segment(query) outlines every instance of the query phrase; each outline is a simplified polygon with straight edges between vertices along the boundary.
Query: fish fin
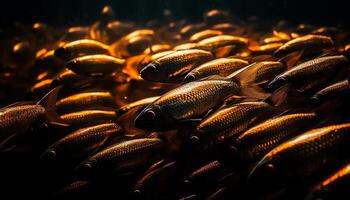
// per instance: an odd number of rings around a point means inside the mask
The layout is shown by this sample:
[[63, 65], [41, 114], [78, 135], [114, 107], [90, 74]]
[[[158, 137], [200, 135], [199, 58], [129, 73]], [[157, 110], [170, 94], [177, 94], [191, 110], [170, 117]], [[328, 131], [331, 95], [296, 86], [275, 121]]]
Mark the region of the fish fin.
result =
[[244, 96], [238, 96], [234, 95], [232, 96], [231, 96], [225, 99], [223, 105], [231, 105], [237, 103], [238, 103], [245, 100], [246, 99], [248, 98]]
[[56, 125], [65, 126], [69, 126], [69, 124], [60, 118], [56, 112], [55, 107], [56, 102], [58, 94], [58, 93], [62, 87], [63, 86], [59, 86], [53, 89], [44, 96], [37, 104], [40, 105], [44, 107], [46, 112], [46, 117], [49, 123]]
[[274, 106], [279, 106], [284, 103], [287, 98], [289, 90], [290, 90], [290, 85], [287, 84], [287, 85], [281, 87], [276, 90], [267, 98], [264, 101], [273, 105]]
[[254, 64], [256, 63], [253, 63], [236, 71], [228, 76], [226, 77], [234, 81], [238, 81], [242, 87], [243, 86], [248, 85], [254, 83], [258, 71], [260, 67], [261, 66]]
[[266, 99], [270, 94], [265, 92], [260, 86], [256, 84], [251, 84], [253, 85], [248, 85], [242, 86], [241, 90], [241, 94], [246, 97], [252, 99]]
[[267, 55], [261, 55], [252, 57], [248, 59], [248, 62], [251, 63], [265, 61], [271, 60], [274, 58], [270, 55], [266, 54]]
[[210, 75], [212, 76], [205, 77], [201, 79], [197, 80], [199, 81], [212, 80], [225, 80], [228, 78], [218, 75]]
[[296, 65], [296, 64], [302, 56], [304, 52], [304, 49], [300, 51], [296, 51], [291, 53], [284, 57], [280, 59], [279, 58], [279, 62], [280, 62], [286, 66], [288, 68], [286, 69], [291, 69], [292, 67]]
[[260, 47], [260, 45], [256, 40], [249, 38], [248, 41], [249, 47], [247, 48], [255, 48]]

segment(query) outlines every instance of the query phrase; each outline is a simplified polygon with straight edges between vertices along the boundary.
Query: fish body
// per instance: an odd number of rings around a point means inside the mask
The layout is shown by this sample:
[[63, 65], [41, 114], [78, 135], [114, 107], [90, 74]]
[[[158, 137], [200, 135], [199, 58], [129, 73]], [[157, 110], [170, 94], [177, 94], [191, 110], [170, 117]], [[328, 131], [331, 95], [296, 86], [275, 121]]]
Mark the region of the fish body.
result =
[[274, 52], [274, 56], [277, 57], [282, 57], [287, 55], [295, 51], [299, 51], [304, 50], [305, 53], [313, 52], [319, 52], [324, 49], [330, 48], [334, 46], [334, 42], [333, 41], [330, 37], [319, 35], [304, 35], [306, 36], [299, 37], [289, 41], [283, 45]]
[[142, 78], [149, 81], [164, 82], [181, 82], [184, 76], [190, 71], [199, 65], [209, 60], [213, 59], [213, 54], [207, 51], [193, 49], [188, 50], [184, 50], [173, 52], [175, 53], [168, 54], [157, 59], [146, 66], [142, 69], [140, 73]]
[[250, 182], [257, 182], [261, 181], [267, 176], [272, 183], [286, 183], [306, 178], [310, 178], [315, 175], [331, 169], [344, 159], [349, 157], [349, 153], [350, 129], [350, 124], [342, 124], [338, 125], [333, 125], [311, 130], [300, 135], [279, 145], [264, 156], [255, 167], [250, 174]]
[[89, 55], [76, 58], [68, 62], [66, 66], [69, 69], [78, 74], [84, 75], [97, 76], [103, 76], [113, 74], [114, 72], [121, 71], [123, 66], [124, 66], [125, 60], [110, 56], [102, 54], [98, 54], [100, 55]]
[[106, 123], [92, 126], [79, 129], [68, 135], [59, 140], [49, 147], [46, 151], [41, 157], [51, 158], [50, 157], [55, 159], [60, 158], [65, 158], [69, 157], [71, 158], [77, 156], [84, 155], [100, 147], [105, 144], [110, 138], [115, 137], [121, 132], [121, 127], [114, 123]]
[[349, 80], [346, 80], [330, 85], [319, 91], [311, 97], [311, 101], [318, 104], [323, 102], [328, 101], [346, 96], [346, 95], [350, 94], [350, 87]]
[[87, 92], [75, 94], [59, 100], [56, 104], [57, 107], [62, 110], [73, 110], [76, 108], [80, 109], [83, 108], [100, 105], [113, 105], [114, 100], [113, 97], [110, 92], [106, 92], [102, 91], [100, 92], [96, 91], [98, 92]]
[[287, 84], [291, 84], [292, 86], [296, 88], [300, 91], [306, 91], [314, 88], [330, 78], [330, 75], [332, 75], [336, 72], [343, 67], [344, 68], [347, 66], [348, 60], [345, 56], [341, 55], [335, 56], [327, 56], [314, 59], [307, 61], [303, 63], [299, 64], [293, 68], [279, 75], [272, 80], [269, 84], [269, 88], [276, 89]]
[[235, 105], [220, 109], [214, 113], [205, 118], [201, 122], [196, 128], [196, 134], [200, 137], [206, 137], [213, 138], [214, 142], [221, 142], [229, 138], [236, 137], [240, 133], [248, 129], [251, 125], [255, 123], [260, 115], [266, 111], [271, 108], [268, 103], [260, 102], [246, 102], [244, 103], [235, 104]]
[[233, 58], [220, 58], [205, 63], [197, 67], [188, 73], [184, 79], [186, 81], [196, 80], [207, 77], [213, 75], [227, 76], [237, 70], [249, 64], [245, 60]]
[[302, 133], [317, 123], [318, 119], [315, 113], [300, 113], [296, 114], [291, 114], [278, 117], [268, 120], [257, 125], [244, 132], [244, 133], [237, 138], [234, 145], [238, 152], [240, 160], [255, 161], [263, 156], [278, 145]]
[[238, 84], [229, 80], [206, 80], [204, 81], [196, 81], [185, 84], [166, 93], [147, 107], [136, 117], [135, 122], [136, 127], [143, 129], [158, 130], [169, 130], [175, 126], [175, 125], [183, 120], [199, 117], [205, 114], [211, 109], [220, 105], [226, 97], [240, 92], [240, 88]]
[[104, 110], [83, 110], [81, 111], [80, 111], [64, 114], [60, 116], [62, 119], [72, 125], [78, 125], [95, 124], [101, 122], [106, 122], [111, 121], [117, 117], [116, 113], [114, 111]]
[[312, 189], [309, 193], [306, 198], [307, 200], [311, 200], [322, 199], [322, 200], [343, 198], [349, 194], [348, 187], [350, 183], [350, 167], [349, 163], [329, 176], [324, 179]]
[[100, 42], [94, 40], [86, 39], [81, 39], [83, 40], [78, 40], [71, 42], [67, 43], [61, 47], [55, 50], [54, 55], [58, 57], [66, 60], [70, 60], [79, 57], [88, 55], [103, 54], [109, 54], [109, 46]]
[[149, 163], [152, 156], [154, 157], [163, 146], [162, 140], [155, 138], [145, 138], [143, 139], [136, 139], [122, 142], [111, 146], [97, 153], [86, 160], [76, 169], [85, 170], [84, 173], [102, 173], [111, 170], [116, 173], [128, 171], [137, 167], [143, 164]]

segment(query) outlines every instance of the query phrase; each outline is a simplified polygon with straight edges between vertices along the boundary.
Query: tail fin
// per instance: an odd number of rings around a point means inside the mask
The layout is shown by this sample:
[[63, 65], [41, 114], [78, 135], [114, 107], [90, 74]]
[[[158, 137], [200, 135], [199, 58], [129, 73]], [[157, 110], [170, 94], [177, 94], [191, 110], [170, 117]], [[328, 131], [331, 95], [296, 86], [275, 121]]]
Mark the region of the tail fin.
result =
[[44, 107], [46, 112], [46, 118], [49, 123], [62, 126], [66, 126], [70, 125], [68, 124], [58, 116], [57, 112], [56, 114], [55, 106], [59, 90], [63, 87], [61, 86], [59, 86], [53, 89], [44, 96], [37, 104], [38, 104]]

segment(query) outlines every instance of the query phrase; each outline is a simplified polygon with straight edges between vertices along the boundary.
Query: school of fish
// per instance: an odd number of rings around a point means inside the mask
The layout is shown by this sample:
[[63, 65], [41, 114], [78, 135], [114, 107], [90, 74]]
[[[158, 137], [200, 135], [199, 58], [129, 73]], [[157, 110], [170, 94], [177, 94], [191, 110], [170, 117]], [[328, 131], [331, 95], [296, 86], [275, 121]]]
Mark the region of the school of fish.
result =
[[117, 20], [111, 7], [105, 5], [98, 20], [89, 26], [77, 26], [65, 28], [54, 27], [38, 22], [30, 26], [16, 24], [10, 29], [2, 31], [0, 41], [0, 97], [1, 101], [0, 118], [0, 158], [11, 167], [11, 161], [26, 157], [36, 169], [31, 172], [42, 184], [30, 186], [33, 194], [39, 194], [48, 199], [106, 198], [127, 199], [177, 199], [181, 200], [258, 199], [268, 200], [289, 199], [323, 200], [332, 199], [345, 199], [350, 197], [350, 115], [349, 109], [350, 91], [350, 32], [341, 26], [322, 27], [305, 24], [294, 25], [282, 20], [277, 23], [266, 23], [256, 18], [241, 20], [226, 11], [216, 9], [205, 12], [201, 22], [195, 23], [176, 19], [168, 9], [163, 14], [162, 18], [143, 24]]

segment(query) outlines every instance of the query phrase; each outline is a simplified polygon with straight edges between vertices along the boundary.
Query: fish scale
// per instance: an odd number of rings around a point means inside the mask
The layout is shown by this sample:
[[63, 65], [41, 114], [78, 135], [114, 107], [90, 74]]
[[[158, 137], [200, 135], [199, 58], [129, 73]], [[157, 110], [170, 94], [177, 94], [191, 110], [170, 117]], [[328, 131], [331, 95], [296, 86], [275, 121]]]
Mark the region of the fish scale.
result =
[[218, 141], [222, 141], [226, 138], [234, 136], [238, 133], [245, 130], [256, 120], [258, 115], [269, 109], [271, 107], [267, 103], [261, 102], [249, 102], [234, 105], [233, 106], [221, 109], [205, 118], [197, 127], [196, 130], [199, 136], [204, 135], [210, 134], [215, 136]]
[[286, 140], [296, 136], [298, 133], [302, 133], [303, 129], [305, 131], [308, 127], [312, 127], [318, 119], [315, 113], [301, 113], [299, 114], [292, 114], [283, 116], [268, 120], [248, 130], [238, 137], [235, 143], [237, 148], [240, 152], [242, 159], [246, 159], [248, 160], [257, 158], [260, 156], [262, 156], [282, 142], [286, 141]]
[[210, 80], [206, 81], [198, 82], [193, 82], [173, 90], [170, 92], [165, 94], [160, 98], [154, 102], [155, 105], [159, 105], [165, 111], [171, 114], [174, 118], [179, 120], [197, 116], [204, 114], [212, 108], [220, 103], [223, 99], [229, 95], [237, 93], [239, 89], [238, 85], [235, 83], [230, 81], [214, 80]]
[[[252, 172], [251, 175], [256, 177], [262, 173], [263, 167], [271, 165], [274, 169], [285, 176], [286, 180], [311, 176], [319, 171], [327, 169], [327, 166], [331, 166], [337, 163], [339, 159], [349, 158], [350, 154], [346, 152], [349, 150], [348, 143], [350, 140], [350, 135], [348, 134], [350, 130], [350, 124], [342, 124], [340, 125], [334, 125], [316, 129], [307, 132], [278, 146], [265, 155]], [[287, 167], [291, 162], [293, 163], [294, 168]]]
[[156, 138], [147, 138], [143, 139], [138, 139], [126, 141], [109, 147], [92, 156], [87, 160], [82, 163], [88, 163], [93, 162], [93, 168], [95, 164], [96, 165], [104, 165], [105, 162], [111, 164], [120, 162], [124, 160], [128, 160], [132, 162], [141, 158], [141, 155], [147, 155], [155, 150], [160, 149], [162, 145], [162, 141]]

